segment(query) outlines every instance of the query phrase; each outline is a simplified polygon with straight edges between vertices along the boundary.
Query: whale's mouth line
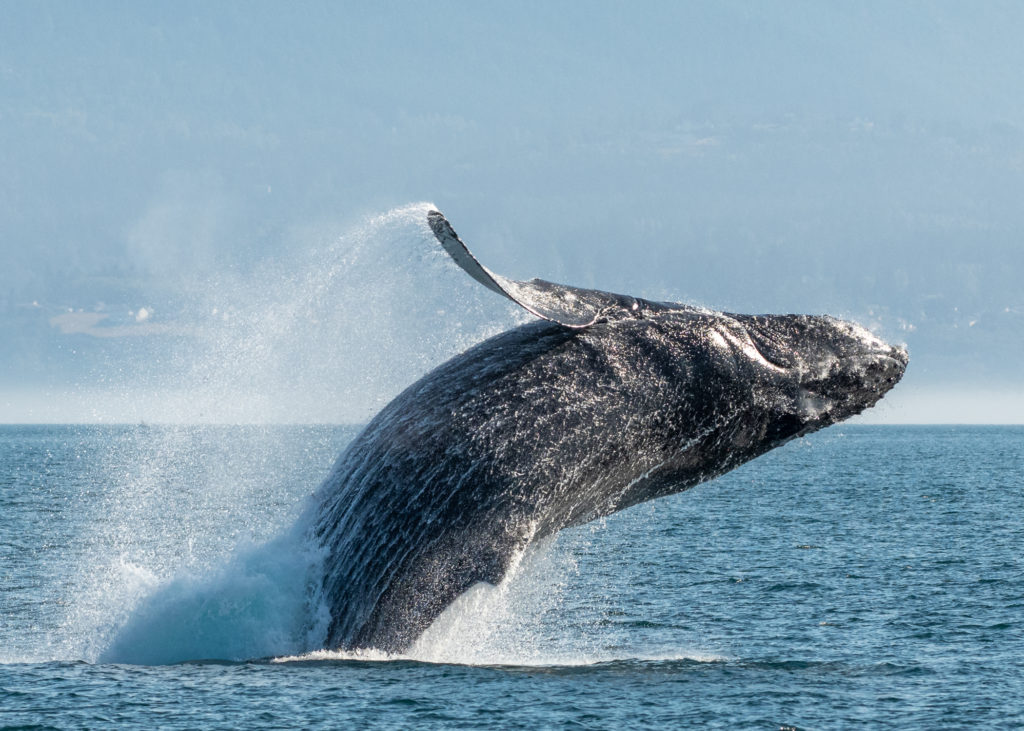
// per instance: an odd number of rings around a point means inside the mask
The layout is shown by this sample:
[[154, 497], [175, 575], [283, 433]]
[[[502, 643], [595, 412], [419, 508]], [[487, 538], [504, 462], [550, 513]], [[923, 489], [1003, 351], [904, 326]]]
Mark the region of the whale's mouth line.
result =
[[788, 371], [794, 364], [779, 356], [777, 350], [773, 350], [772, 346], [779, 347], [773, 338], [751, 326], [743, 326], [749, 346], [760, 358], [766, 364], [781, 372]]

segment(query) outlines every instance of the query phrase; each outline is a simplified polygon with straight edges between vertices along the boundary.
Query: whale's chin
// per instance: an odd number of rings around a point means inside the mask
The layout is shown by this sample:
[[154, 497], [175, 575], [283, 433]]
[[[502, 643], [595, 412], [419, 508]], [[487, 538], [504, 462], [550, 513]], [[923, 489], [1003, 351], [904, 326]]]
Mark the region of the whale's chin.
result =
[[872, 352], [843, 358], [836, 369], [826, 377], [801, 384], [799, 399], [799, 409], [804, 418], [816, 430], [845, 420], [875, 406], [902, 378], [908, 363], [907, 351], [900, 347], [892, 347], [883, 352]]

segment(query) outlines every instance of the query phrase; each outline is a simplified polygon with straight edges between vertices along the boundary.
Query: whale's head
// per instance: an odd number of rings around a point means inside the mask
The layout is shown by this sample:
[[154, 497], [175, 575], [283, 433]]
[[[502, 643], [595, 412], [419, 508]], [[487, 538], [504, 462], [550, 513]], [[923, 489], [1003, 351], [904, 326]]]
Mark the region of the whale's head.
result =
[[[598, 334], [619, 333], [649, 354], [658, 353], [654, 361], [665, 364], [669, 380], [675, 383], [676, 409], [682, 424], [696, 413], [715, 413], [731, 429], [743, 431], [764, 447], [833, 424], [871, 407], [900, 380], [908, 362], [906, 349], [889, 346], [859, 325], [826, 316], [788, 315], [738, 315], [710, 311], [670, 302], [655, 302], [603, 291], [578, 288], [537, 279], [522, 281], [509, 280], [484, 267], [469, 251], [440, 212], [433, 209], [426, 214], [432, 232], [457, 265], [490, 290], [513, 301], [537, 317], [576, 332], [594, 328]], [[617, 352], [630, 353], [628, 345]]]
[[772, 422], [771, 429], [783, 437], [808, 433], [858, 414], [874, 405], [901, 379], [908, 363], [908, 355], [905, 347], [889, 345], [860, 325], [827, 316], [790, 315], [733, 315], [732, 345], [764, 375], [759, 381], [773, 384], [764, 391]]

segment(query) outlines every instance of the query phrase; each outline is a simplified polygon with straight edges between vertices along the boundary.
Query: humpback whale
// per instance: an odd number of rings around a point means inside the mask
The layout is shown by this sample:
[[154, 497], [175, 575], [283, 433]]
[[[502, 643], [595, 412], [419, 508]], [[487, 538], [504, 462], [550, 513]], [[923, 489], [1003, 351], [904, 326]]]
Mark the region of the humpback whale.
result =
[[535, 540], [649, 500], [679, 492], [717, 476], [788, 441], [843, 420], [872, 406], [901, 379], [909, 359], [904, 348], [887, 345], [861, 326], [826, 316], [734, 314], [533, 280], [510, 280], [487, 269], [472, 255], [440, 212], [431, 210], [427, 219], [433, 234], [456, 263], [478, 282], [536, 315], [536, 320], [488, 339], [436, 368], [406, 389], [379, 412], [340, 456], [316, 494], [313, 530], [326, 555], [322, 592], [331, 612], [326, 645], [343, 649], [373, 648], [394, 652], [408, 648], [456, 597], [477, 582], [499, 583], [517, 552]]

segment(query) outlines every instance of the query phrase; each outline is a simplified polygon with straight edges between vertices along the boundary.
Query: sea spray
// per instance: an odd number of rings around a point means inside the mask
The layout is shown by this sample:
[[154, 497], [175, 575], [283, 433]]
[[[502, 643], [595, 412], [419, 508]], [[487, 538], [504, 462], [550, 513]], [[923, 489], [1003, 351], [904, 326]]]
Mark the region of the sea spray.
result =
[[[292, 568], [310, 560], [304, 545], [292, 536], [305, 500], [336, 454], [356, 431], [346, 427], [270, 427], [155, 426], [125, 428], [104, 447], [100, 474], [91, 478], [95, 486], [79, 496], [72, 507], [83, 535], [77, 535], [62, 604], [65, 613], [45, 654], [46, 658], [96, 660], [130, 625], [140, 626], [135, 609], [152, 614], [157, 600], [187, 600], [189, 590], [206, 596], [218, 586], [241, 596], [241, 581], [255, 584], [259, 576], [292, 578], [282, 561], [293, 561]], [[226, 574], [239, 571], [239, 583], [231, 585]], [[202, 657], [214, 657], [212, 650]]]
[[338, 236], [313, 231], [304, 252], [281, 259], [269, 259], [243, 275], [229, 271], [219, 273], [214, 281], [198, 283], [190, 297], [195, 304], [189, 314], [197, 335], [176, 352], [178, 381], [191, 395], [177, 404], [177, 420], [278, 423], [317, 422], [364, 422], [411, 381], [468, 346], [509, 326], [519, 315], [504, 303], [493, 301], [449, 261], [426, 226], [426, 212], [433, 206], [425, 203], [405, 206], [365, 219]]
[[[465, 592], [447, 608], [412, 646], [407, 653], [410, 658], [422, 661], [482, 665], [525, 665], [550, 663], [565, 659], [567, 654], [558, 639], [560, 635], [564, 638], [564, 617], [560, 611], [563, 592], [568, 578], [577, 568], [571, 553], [558, 544], [557, 537], [529, 544], [514, 556], [505, 578], [496, 586], [480, 582]], [[581, 648], [573, 647], [572, 652], [577, 655]]]
[[[414, 662], [471, 666], [534, 667], [580, 667], [622, 662], [664, 662], [687, 661], [705, 663], [725, 662], [725, 656], [702, 649], [688, 649], [675, 646], [660, 648], [633, 646], [615, 617], [608, 617], [606, 602], [615, 603], [615, 586], [604, 587], [614, 596], [593, 598], [601, 587], [595, 584], [595, 574], [581, 575], [580, 562], [600, 561], [605, 552], [593, 547], [594, 534], [605, 530], [605, 520], [532, 543], [517, 553], [506, 576], [497, 586], [479, 582], [454, 601], [408, 650], [396, 654], [374, 649], [337, 650], [321, 649], [275, 657], [273, 663], [364, 662]], [[636, 522], [638, 511], [629, 516], [616, 516], [611, 522]]]
[[179, 576], [158, 587], [137, 603], [126, 623], [116, 633], [110, 645], [100, 654], [99, 661], [150, 665], [202, 659], [246, 660], [288, 652], [301, 652], [320, 645], [330, 616], [316, 600], [322, 574], [321, 553], [309, 539], [304, 520], [300, 520], [289, 532], [264, 544], [239, 546], [225, 565], [205, 574]]
[[317, 649], [310, 652], [276, 657], [274, 662], [315, 661], [376, 661], [411, 660], [420, 662], [471, 665], [519, 665], [584, 664], [591, 655], [579, 644], [580, 636], [575, 632], [566, 632], [566, 620], [561, 611], [562, 596], [569, 577], [577, 570], [572, 550], [565, 550], [557, 538], [549, 538], [526, 546], [517, 553], [504, 579], [496, 586], [481, 582], [474, 585], [449, 606], [407, 651], [395, 654], [373, 649], [339, 650]]
[[[130, 428], [103, 447], [103, 467], [76, 509], [89, 516], [83, 551], [69, 568], [63, 597], [64, 617], [44, 655], [53, 659], [131, 658], [153, 662], [186, 657], [249, 657], [307, 650], [317, 644], [295, 628], [306, 625], [315, 635], [316, 609], [308, 607], [308, 581], [316, 561], [295, 520], [304, 499], [316, 488], [343, 445], [315, 428], [283, 433], [254, 426], [244, 433], [194, 424], [364, 419], [402, 387], [440, 361], [515, 321], [511, 308], [484, 295], [440, 253], [424, 220], [429, 204], [415, 204], [367, 219], [339, 236], [311, 242], [307, 254], [267, 261], [243, 278], [224, 271], [195, 287], [192, 310], [180, 315], [171, 355], [171, 374], [159, 385], [158, 411], [147, 414], [147, 420], [181, 425]], [[130, 393], [153, 363], [142, 359], [135, 368], [108, 375]], [[161, 644], [145, 635], [167, 621], [174, 634]], [[288, 599], [255, 599], [261, 588]], [[242, 642], [243, 629], [254, 636]]]

